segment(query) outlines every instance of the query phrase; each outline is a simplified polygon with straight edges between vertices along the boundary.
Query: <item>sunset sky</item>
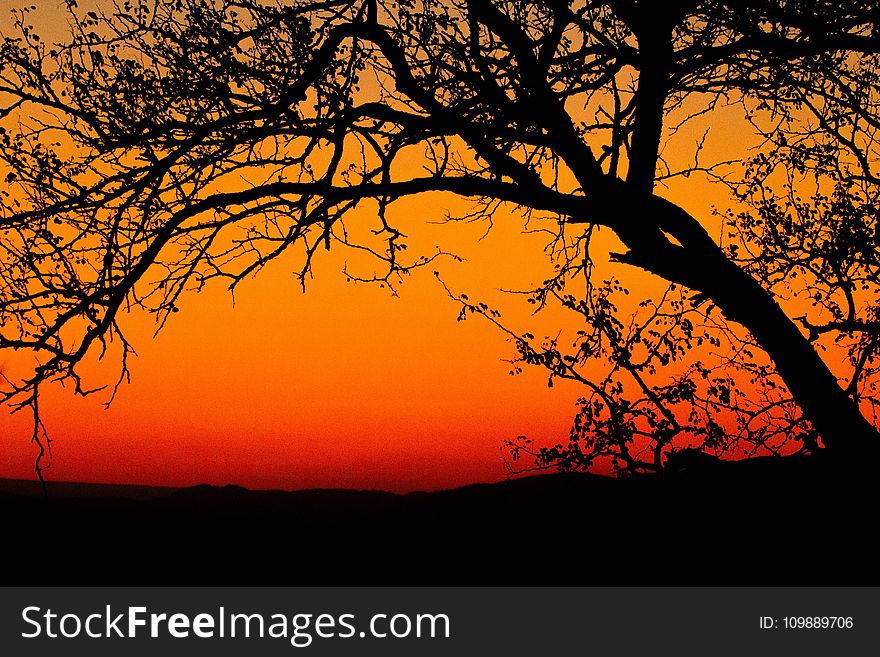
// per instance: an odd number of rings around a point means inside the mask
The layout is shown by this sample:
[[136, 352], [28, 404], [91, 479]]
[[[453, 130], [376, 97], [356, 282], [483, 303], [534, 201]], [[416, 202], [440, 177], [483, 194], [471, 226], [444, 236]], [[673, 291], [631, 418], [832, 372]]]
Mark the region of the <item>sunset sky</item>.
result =
[[[469, 206], [453, 197], [436, 194], [395, 204], [393, 214], [411, 236], [412, 250], [430, 253], [438, 245], [463, 257], [465, 262], [441, 261], [404, 281], [396, 298], [378, 286], [347, 284], [341, 272], [346, 254], [332, 251], [319, 261], [305, 295], [292, 275], [294, 261], [282, 259], [238, 290], [234, 309], [230, 296], [219, 283], [199, 295], [187, 296], [163, 332], [153, 340], [153, 318], [135, 314], [124, 321], [139, 356], [131, 364], [133, 382], [122, 387], [114, 404], [105, 411], [106, 392], [79, 399], [63, 389], [46, 390], [41, 408], [53, 442], [53, 464], [46, 477], [53, 480], [175, 485], [232, 483], [259, 488], [348, 487], [410, 491], [497, 480], [506, 475], [499, 448], [504, 440], [523, 434], [544, 444], [565, 440], [581, 389], [570, 383], [547, 388], [547, 376], [540, 369], [509, 377], [513, 345], [497, 328], [478, 318], [458, 323], [458, 308], [431, 273], [436, 267], [451, 289], [500, 308], [511, 328], [554, 335], [568, 319], [552, 311], [533, 321], [525, 299], [499, 290], [528, 288], [541, 282], [552, 269], [542, 250], [547, 236], [525, 233], [522, 217], [501, 214], [489, 233], [485, 224], [438, 225], [445, 211], [462, 212]], [[0, 477], [32, 478], [35, 448], [29, 441], [29, 418], [23, 414], [0, 418], [3, 444]], [[726, 203], [727, 194], [693, 178], [659, 191], [712, 225], [711, 206]], [[721, 157], [742, 138], [723, 126], [728, 115], [721, 110], [710, 118], [717, 130], [707, 143], [707, 157]], [[699, 125], [677, 137], [683, 161], [691, 158]], [[113, 383], [115, 362], [90, 368], [93, 384]], [[634, 286], [657, 285], [621, 266], [613, 271]], [[14, 375], [18, 363], [8, 359], [1, 365]], [[359, 212], [366, 216], [375, 208], [366, 204]]]
[[[125, 321], [139, 356], [131, 364], [133, 378], [108, 410], [103, 409], [104, 392], [82, 399], [61, 388], [47, 393], [41, 407], [54, 444], [49, 479], [165, 485], [234, 483], [251, 487], [359, 487], [400, 491], [437, 488], [500, 479], [507, 474], [499, 452], [502, 441], [523, 434], [547, 445], [566, 438], [581, 388], [563, 381], [548, 389], [545, 372], [532, 368], [517, 376], [509, 376], [515, 345], [481, 317], [457, 322], [458, 308], [429, 270], [420, 270], [398, 287], [399, 298], [374, 285], [347, 283], [341, 273], [342, 261], [331, 252], [318, 265], [304, 295], [291, 274], [292, 264], [280, 262], [238, 290], [234, 309], [229, 293], [218, 285], [199, 295], [189, 295], [156, 340], [152, 317], [134, 316]], [[466, 258], [464, 262], [443, 261], [435, 265], [451, 288], [501, 309], [505, 320], [515, 329], [551, 335], [572, 322], [565, 315], [549, 311], [534, 319], [524, 298], [500, 290], [523, 289], [541, 282], [551, 267], [541, 252], [546, 236], [522, 233], [522, 218], [505, 215], [484, 238], [485, 224], [436, 225], [444, 207], [463, 207], [454, 197], [438, 195], [400, 203], [395, 212], [417, 229], [415, 245], [441, 244]], [[34, 448], [29, 441], [29, 416], [3, 417], [4, 458], [0, 464], [0, 477], [33, 477]], [[117, 364], [94, 369], [94, 384], [113, 382]], [[696, 196], [689, 205], [707, 206], [707, 198]]]
[[[346, 283], [332, 257], [321, 263], [305, 295], [282, 264], [240, 289], [233, 309], [229, 294], [219, 287], [188, 299], [156, 341], [150, 338], [151, 318], [142, 317], [130, 322], [139, 356], [132, 364], [133, 378], [106, 412], [101, 404], [104, 392], [82, 400], [58, 389], [42, 403], [47, 425], [55, 440], [51, 479], [180, 485], [204, 482], [266, 487], [343, 486], [412, 490], [498, 479], [505, 474], [499, 449], [502, 440], [522, 434], [554, 440], [565, 436], [579, 391], [575, 385], [549, 388], [540, 370], [509, 377], [513, 346], [498, 330], [480, 319], [457, 322], [458, 309], [429, 270], [419, 272], [399, 288], [399, 299], [376, 286]], [[498, 293], [499, 286], [522, 287], [537, 281], [546, 264], [540, 254], [541, 238], [518, 236], [519, 219], [511, 218], [477, 243], [484, 226], [424, 227], [445, 235], [456, 234], [467, 249], [468, 262], [439, 265], [448, 283], [476, 298], [497, 299], [524, 328], [530, 309], [523, 299]], [[4, 453], [0, 477], [28, 477], [32, 474], [34, 451], [28, 440], [28, 417], [4, 418]], [[112, 380], [114, 363], [110, 364], [94, 377], [96, 384]]]

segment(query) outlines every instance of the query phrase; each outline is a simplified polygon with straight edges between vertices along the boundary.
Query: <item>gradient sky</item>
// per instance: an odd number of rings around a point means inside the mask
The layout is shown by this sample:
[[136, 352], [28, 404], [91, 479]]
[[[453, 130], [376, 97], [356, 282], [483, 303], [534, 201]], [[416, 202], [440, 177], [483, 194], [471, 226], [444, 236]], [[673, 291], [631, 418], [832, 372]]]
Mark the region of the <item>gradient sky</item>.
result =
[[[548, 389], [545, 372], [529, 368], [520, 376], [508, 375], [515, 345], [482, 317], [457, 322], [458, 309], [429, 270], [419, 271], [398, 288], [399, 298], [374, 285], [345, 283], [341, 254], [330, 254], [319, 263], [304, 295], [291, 275], [292, 263], [281, 261], [239, 290], [234, 308], [229, 294], [220, 285], [185, 299], [162, 333], [152, 340], [152, 318], [133, 316], [126, 322], [139, 356], [131, 364], [133, 379], [107, 411], [103, 407], [104, 393], [81, 399], [62, 389], [48, 391], [42, 404], [46, 423], [55, 440], [51, 479], [165, 485], [234, 483], [251, 487], [352, 487], [396, 490], [432, 489], [505, 477], [500, 448], [503, 440], [524, 434], [543, 444], [565, 439], [581, 388], [563, 381]], [[425, 222], [442, 217], [442, 208], [461, 205], [451, 197], [437, 195], [400, 204], [395, 211], [415, 229], [413, 243], [429, 250], [432, 239], [466, 258], [465, 263], [446, 261], [437, 265], [449, 287], [501, 309], [512, 328], [550, 335], [572, 322], [558, 311], [531, 318], [532, 307], [521, 297], [499, 289], [523, 289], [542, 281], [551, 266], [541, 252], [545, 237], [523, 233], [520, 217], [504, 216], [484, 238], [485, 224], [435, 226]], [[3, 455], [0, 477], [32, 477], [34, 450], [29, 441], [28, 416], [2, 417]], [[114, 380], [115, 361], [91, 369], [95, 385]], [[707, 197], [696, 195], [690, 203], [706, 207]], [[631, 278], [629, 284], [656, 285], [655, 281]]]
[[[400, 287], [398, 299], [379, 287], [346, 283], [341, 271], [344, 254], [331, 252], [318, 263], [305, 295], [290, 273], [295, 263], [281, 260], [239, 290], [234, 309], [229, 295], [220, 285], [185, 298], [165, 330], [154, 341], [152, 319], [133, 315], [126, 323], [139, 357], [131, 364], [133, 383], [123, 386], [112, 408], [103, 410], [104, 393], [80, 399], [61, 389], [47, 390], [41, 409], [54, 441], [50, 479], [163, 485], [234, 484], [262, 488], [351, 487], [395, 490], [433, 489], [502, 478], [506, 473], [499, 448], [504, 440], [523, 434], [543, 443], [565, 440], [581, 389], [564, 381], [549, 389], [544, 371], [529, 370], [517, 377], [508, 375], [514, 345], [484, 319], [457, 322], [458, 309], [428, 269], [417, 273]], [[434, 195], [399, 203], [393, 212], [413, 236], [413, 249], [430, 252], [436, 244], [465, 257], [465, 263], [443, 262], [436, 265], [451, 288], [500, 308], [511, 327], [541, 335], [556, 332], [567, 320], [556, 312], [531, 321], [524, 298], [499, 292], [499, 288], [524, 289], [541, 282], [551, 268], [541, 249], [547, 238], [523, 232], [522, 218], [503, 214], [487, 236], [485, 224], [436, 225], [446, 208], [457, 212], [466, 206], [449, 196]], [[3, 444], [0, 477], [33, 478], [34, 446], [29, 443], [28, 416], [0, 416]], [[712, 204], [725, 202], [726, 194], [692, 178], [661, 192], [708, 221]], [[735, 138], [723, 131], [708, 142], [709, 154], [724, 155]], [[684, 161], [691, 157], [700, 125], [678, 137]], [[94, 369], [93, 384], [114, 380], [114, 362]], [[628, 273], [630, 285], [658, 285]], [[722, 112], [711, 117], [717, 128], [726, 118]], [[14, 372], [17, 363], [8, 360], [2, 365]]]
[[[82, 400], [61, 389], [47, 394], [42, 406], [48, 428], [56, 439], [51, 479], [163, 484], [230, 483], [261, 487], [346, 486], [411, 490], [497, 479], [505, 473], [498, 448], [503, 440], [523, 433], [538, 438], [563, 438], [580, 392], [575, 385], [547, 388], [545, 374], [536, 370], [517, 377], [508, 376], [513, 346], [499, 331], [480, 318], [457, 322], [458, 309], [429, 271], [420, 271], [399, 288], [399, 299], [376, 286], [347, 284], [333, 256], [318, 265], [315, 278], [304, 295], [282, 263], [240, 289], [233, 309], [229, 294], [219, 287], [188, 299], [156, 341], [150, 338], [151, 319], [137, 316], [128, 321], [139, 356], [132, 364], [133, 378], [108, 411], [102, 408], [103, 393]], [[476, 298], [501, 299], [512, 320], [525, 328], [530, 309], [524, 301], [496, 291], [501, 286], [522, 287], [535, 282], [546, 264], [540, 254], [540, 238], [519, 235], [518, 218], [478, 241], [484, 226], [442, 227], [444, 234], [457, 233], [462, 247], [470, 245], [467, 262], [439, 266], [450, 284]], [[32, 470], [33, 450], [28, 441], [27, 417], [3, 418], [4, 454], [0, 476], [27, 477]], [[94, 383], [112, 380], [113, 362], [95, 369]]]

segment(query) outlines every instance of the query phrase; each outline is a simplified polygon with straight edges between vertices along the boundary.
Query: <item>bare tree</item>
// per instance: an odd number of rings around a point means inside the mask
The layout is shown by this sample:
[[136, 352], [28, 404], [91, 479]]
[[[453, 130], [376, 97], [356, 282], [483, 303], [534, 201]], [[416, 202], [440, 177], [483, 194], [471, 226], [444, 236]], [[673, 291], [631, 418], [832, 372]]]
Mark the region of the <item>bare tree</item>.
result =
[[[383, 281], [430, 262], [439, 254], [406, 255], [404, 238], [386, 210], [401, 197], [441, 191], [474, 200], [473, 218], [501, 219], [513, 210], [555, 217], [559, 229], [550, 250], [558, 259], [558, 275], [533, 293], [536, 305], [556, 300], [585, 321], [571, 352], [516, 333], [521, 358], [589, 386], [568, 446], [541, 451], [544, 462], [582, 468], [605, 454], [627, 469], [660, 468], [682, 438], [722, 452], [731, 445], [777, 450], [786, 440], [844, 455], [876, 449], [879, 436], [869, 417], [877, 358], [877, 249], [878, 5], [875, 1], [773, 0], [603, 0], [522, 2], [495, 0], [232, 0], [120, 1], [86, 12], [67, 0], [72, 35], [65, 43], [47, 44], [29, 24], [29, 9], [18, 10], [0, 49], [1, 157], [5, 167], [0, 264], [0, 348], [32, 351], [40, 362], [31, 375], [9, 381], [8, 403], [35, 412], [34, 440], [45, 445], [38, 409], [40, 385], [56, 379], [73, 381], [77, 393], [87, 393], [77, 370], [86, 355], [117, 348], [124, 381], [131, 348], [122, 329], [126, 311], [135, 306], [154, 312], [161, 327], [183, 295], [219, 279], [232, 289], [284, 252], [300, 253], [303, 278], [322, 249], [364, 249], [383, 264]], [[723, 109], [759, 147], [706, 163], [705, 133], [685, 147], [677, 136], [691, 125], [711, 125]], [[731, 190], [730, 209], [699, 219], [663, 196], [661, 184], [700, 177]], [[633, 267], [671, 283], [666, 295], [643, 302], [632, 321], [620, 315], [615, 300]], [[593, 238], [602, 231], [621, 243], [611, 276], [597, 276]], [[351, 225], [350, 210], [366, 202], [376, 209], [370, 230]], [[478, 312], [501, 324], [494, 311], [456, 295], [465, 314]], [[851, 370], [842, 383], [835, 372], [842, 353]], [[736, 427], [724, 427], [719, 412], [738, 418]], [[598, 358], [608, 367], [602, 376], [590, 368]], [[752, 380], [755, 398], [737, 382]]]

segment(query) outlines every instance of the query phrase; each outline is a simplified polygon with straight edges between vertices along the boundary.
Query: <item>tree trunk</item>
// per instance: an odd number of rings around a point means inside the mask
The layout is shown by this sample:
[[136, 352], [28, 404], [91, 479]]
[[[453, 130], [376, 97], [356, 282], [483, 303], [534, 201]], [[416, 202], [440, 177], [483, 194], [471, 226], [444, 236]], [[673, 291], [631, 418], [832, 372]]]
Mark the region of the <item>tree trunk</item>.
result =
[[810, 343], [767, 291], [747, 273], [728, 260], [724, 260], [705, 284], [705, 291], [727, 317], [747, 328], [761, 347], [768, 353], [799, 406], [818, 432], [828, 450], [840, 452], [863, 452], [870, 448], [880, 447], [880, 434], [864, 417], [856, 404], [844, 391], [835, 377]]
[[[745, 327], [774, 362], [777, 370], [806, 417], [818, 432], [826, 448], [831, 452], [842, 454], [862, 453], [880, 449], [880, 434], [864, 417], [808, 340], [767, 291], [754, 279], [729, 259], [695, 219], [676, 206], [658, 197], [652, 197], [646, 206], [640, 203], [639, 211], [616, 231], [630, 252], [618, 258], [704, 294], [721, 309], [725, 316]], [[670, 234], [678, 244], [668, 239]]]

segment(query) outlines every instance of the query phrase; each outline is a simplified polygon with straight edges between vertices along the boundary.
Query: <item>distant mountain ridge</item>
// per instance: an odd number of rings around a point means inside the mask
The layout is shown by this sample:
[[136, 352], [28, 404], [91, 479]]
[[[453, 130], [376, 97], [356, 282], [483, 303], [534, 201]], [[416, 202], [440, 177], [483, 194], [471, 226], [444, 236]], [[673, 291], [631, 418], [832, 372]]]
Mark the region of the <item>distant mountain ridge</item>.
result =
[[[129, 484], [115, 484], [56, 481], [48, 480], [47, 486], [52, 496], [63, 498], [94, 497], [106, 497], [132, 499], [153, 499], [168, 495], [181, 489], [178, 487], [153, 486]], [[43, 496], [42, 488], [38, 480], [27, 480], [0, 478], [0, 493], [10, 493], [31, 496]]]
[[803, 458], [774, 458], [742, 463], [701, 463], [670, 475], [617, 479], [588, 474], [548, 474], [432, 492], [398, 493], [331, 489], [272, 491], [202, 485], [178, 489], [49, 482], [50, 499], [42, 499], [37, 485], [0, 479], [0, 514], [8, 563], [31, 564], [31, 569], [7, 569], [5, 581], [27, 577], [23, 584], [332, 584], [410, 585], [415, 584], [657, 584], [866, 585], [880, 582], [874, 535], [878, 496], [872, 467]]

